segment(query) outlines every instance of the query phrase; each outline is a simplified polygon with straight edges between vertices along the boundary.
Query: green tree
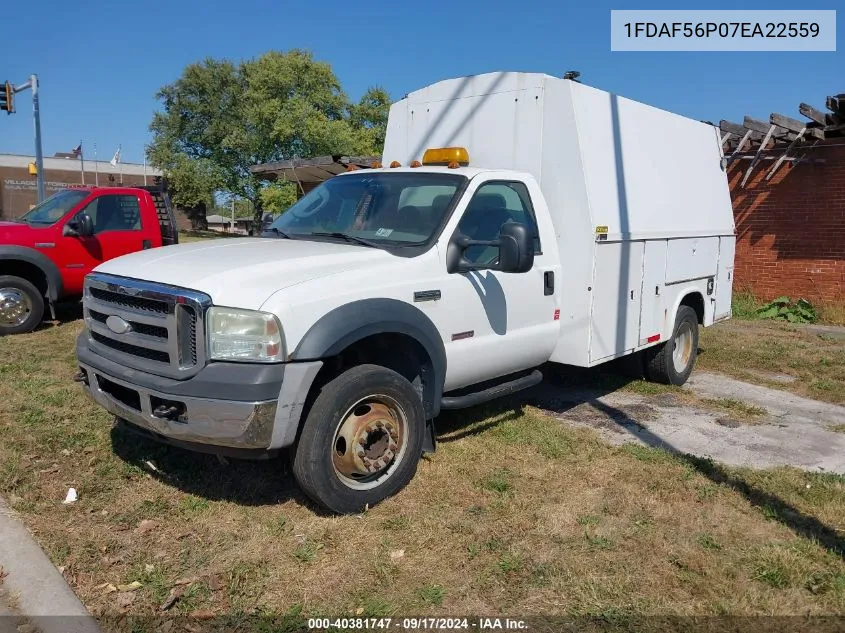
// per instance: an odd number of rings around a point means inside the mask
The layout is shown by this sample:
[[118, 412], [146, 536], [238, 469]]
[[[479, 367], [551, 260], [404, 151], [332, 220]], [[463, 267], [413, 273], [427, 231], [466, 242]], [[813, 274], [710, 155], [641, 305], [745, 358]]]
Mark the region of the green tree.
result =
[[[275, 191], [261, 195], [265, 185], [248, 170], [253, 165], [292, 158], [334, 154], [368, 154], [380, 151], [389, 99], [385, 91], [378, 88], [369, 90], [357, 105], [350, 104], [329, 64], [317, 61], [306, 51], [293, 50], [286, 52], [271, 51], [259, 57], [236, 64], [230, 61], [209, 59], [189, 65], [176, 81], [161, 88], [157, 95], [162, 107], [154, 116], [150, 129], [154, 134], [149, 157], [152, 163], [163, 169], [178, 191], [181, 177], [185, 190], [211, 182], [217, 187], [249, 201], [253, 205], [256, 222], [261, 220], [264, 199], [277, 205], [282, 194]], [[200, 163], [188, 167], [184, 161]]]
[[287, 210], [297, 199], [297, 187], [295, 183], [289, 182], [284, 183], [273, 183], [265, 187], [261, 191], [261, 197], [262, 205], [265, 210], [277, 215]]
[[390, 97], [386, 90], [380, 87], [372, 87], [361, 98], [358, 104], [351, 107], [350, 118], [357, 135], [357, 152], [363, 155], [380, 155], [383, 148], [386, 129], [390, 105]]

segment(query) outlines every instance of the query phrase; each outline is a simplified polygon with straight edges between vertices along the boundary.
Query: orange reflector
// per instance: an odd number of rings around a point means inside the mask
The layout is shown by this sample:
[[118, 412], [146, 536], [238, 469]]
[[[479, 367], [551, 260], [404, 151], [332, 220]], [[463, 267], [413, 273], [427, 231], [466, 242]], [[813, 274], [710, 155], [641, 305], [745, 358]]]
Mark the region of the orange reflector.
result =
[[374, 161], [371, 165], [371, 168], [375, 169], [379, 169], [383, 167], [382, 163], [378, 161]]
[[396, 168], [401, 167], [401, 163], [399, 161], [395, 161], [395, 160], [390, 163], [390, 168]]
[[451, 166], [450, 163], [454, 163], [465, 166], [469, 164], [469, 156], [467, 150], [462, 147], [449, 147], [445, 148], [433, 148], [425, 151], [422, 162], [425, 165], [447, 165]]
[[420, 161], [416, 160], [415, 160], [410, 163], [410, 167], [413, 168], [417, 168], [422, 166], [422, 164]]

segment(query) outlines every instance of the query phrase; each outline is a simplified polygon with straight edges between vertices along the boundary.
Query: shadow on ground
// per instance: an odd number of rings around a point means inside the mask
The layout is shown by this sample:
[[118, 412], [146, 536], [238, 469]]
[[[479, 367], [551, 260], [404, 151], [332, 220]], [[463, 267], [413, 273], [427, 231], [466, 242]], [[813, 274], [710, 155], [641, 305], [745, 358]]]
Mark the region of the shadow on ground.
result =
[[[578, 415], [587, 408], [601, 417], [600, 425], [610, 425], [620, 433], [627, 433], [649, 446], [666, 450], [718, 485], [727, 487], [741, 494], [749, 503], [803, 537], [814, 540], [836, 555], [845, 558], [845, 539], [838, 531], [776, 496], [755, 487], [711, 460], [683, 454], [671, 444], [649, 430], [642, 422], [648, 411], [631, 407], [617, 408], [599, 400], [643, 375], [636, 360], [629, 360], [600, 369], [554, 368], [545, 372], [546, 379], [540, 385], [514, 395], [461, 411], [446, 411], [436, 420], [438, 443], [445, 444], [482, 433], [509, 420], [520, 418], [524, 406], [533, 406], [557, 416]], [[320, 511], [308, 501], [289, 473], [287, 456], [263, 461], [229, 460], [223, 464], [215, 457], [160, 444], [116, 427], [112, 433], [113, 450], [120, 458], [141, 468], [157, 479], [191, 494], [211, 500], [223, 500], [250, 506], [277, 504], [291, 499]]]

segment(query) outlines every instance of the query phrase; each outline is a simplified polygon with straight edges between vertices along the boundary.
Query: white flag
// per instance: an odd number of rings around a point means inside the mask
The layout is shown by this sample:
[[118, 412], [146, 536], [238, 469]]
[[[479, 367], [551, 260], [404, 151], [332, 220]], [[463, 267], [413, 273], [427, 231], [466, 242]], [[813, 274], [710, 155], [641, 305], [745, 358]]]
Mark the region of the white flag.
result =
[[110, 162], [111, 166], [116, 166], [120, 161], [120, 159], [121, 147], [119, 146]]

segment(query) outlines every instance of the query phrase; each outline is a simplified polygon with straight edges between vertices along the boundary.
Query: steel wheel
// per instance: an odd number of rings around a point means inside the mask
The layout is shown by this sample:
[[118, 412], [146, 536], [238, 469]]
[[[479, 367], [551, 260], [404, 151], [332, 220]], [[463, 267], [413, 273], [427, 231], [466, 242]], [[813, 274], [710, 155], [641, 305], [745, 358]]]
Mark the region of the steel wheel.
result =
[[685, 373], [693, 353], [693, 335], [688, 322], [683, 322], [676, 333], [672, 342], [673, 348], [672, 355], [672, 359], [675, 371], [679, 374]]
[[386, 395], [372, 395], [361, 399], [346, 411], [336, 429], [332, 445], [332, 463], [338, 479], [347, 487], [358, 490], [369, 490], [380, 485], [395, 472], [405, 455], [407, 442], [407, 415], [396, 400]]
[[0, 325], [15, 327], [24, 324], [31, 316], [33, 309], [33, 304], [29, 297], [23, 290], [13, 287], [4, 287], [0, 289]]

